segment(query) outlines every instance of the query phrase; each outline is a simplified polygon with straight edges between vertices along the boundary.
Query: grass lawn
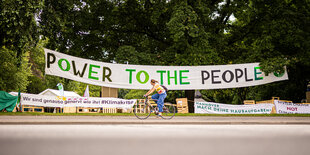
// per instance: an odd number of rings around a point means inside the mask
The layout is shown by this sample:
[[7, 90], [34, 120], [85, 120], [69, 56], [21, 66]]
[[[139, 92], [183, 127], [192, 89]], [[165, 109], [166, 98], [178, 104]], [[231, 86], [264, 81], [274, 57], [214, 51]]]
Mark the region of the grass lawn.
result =
[[[0, 117], [3, 116], [48, 116], [134, 116], [134, 114], [132, 113], [45, 113], [27, 112], [23, 112], [25, 113], [19, 112], [0, 112]], [[199, 117], [203, 116], [222, 117], [310, 117], [310, 114], [200, 114], [190, 113], [186, 114], [176, 113], [175, 117], [176, 116], [185, 116], [183, 117], [190, 116], [195, 116]]]

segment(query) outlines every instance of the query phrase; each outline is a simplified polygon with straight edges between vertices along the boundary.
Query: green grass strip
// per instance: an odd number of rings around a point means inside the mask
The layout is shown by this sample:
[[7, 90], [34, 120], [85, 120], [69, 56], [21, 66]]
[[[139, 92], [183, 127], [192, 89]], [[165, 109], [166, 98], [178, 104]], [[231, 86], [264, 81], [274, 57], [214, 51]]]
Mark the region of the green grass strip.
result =
[[[29, 112], [0, 112], [0, 116], [134, 116], [134, 114], [132, 113], [47, 113]], [[188, 116], [197, 117], [203, 116], [222, 117], [310, 117], [310, 114], [202, 114], [188, 113], [186, 114], [176, 113], [175, 117], [180, 116], [184, 116], [184, 117]]]

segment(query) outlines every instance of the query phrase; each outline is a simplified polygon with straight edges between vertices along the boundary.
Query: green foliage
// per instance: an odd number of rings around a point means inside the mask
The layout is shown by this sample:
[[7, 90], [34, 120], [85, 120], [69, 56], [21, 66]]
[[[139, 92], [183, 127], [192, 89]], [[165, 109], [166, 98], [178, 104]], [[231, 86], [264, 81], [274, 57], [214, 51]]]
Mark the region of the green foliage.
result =
[[243, 101], [247, 99], [247, 93], [249, 92], [249, 88], [234, 88], [232, 89], [211, 90], [200, 90], [200, 91], [203, 96], [203, 100], [204, 98], [207, 102], [208, 101], [219, 103], [239, 104], [243, 104]]
[[30, 55], [29, 50], [33, 48], [39, 39], [38, 26], [35, 20], [35, 16], [39, 11], [42, 5], [42, 1], [38, 0], [2, 0], [0, 7], [0, 54], [0, 72], [0, 90], [11, 91], [18, 91], [19, 89], [22, 91], [26, 91], [28, 84], [32, 83], [28, 79], [32, 73], [30, 69], [31, 64], [28, 64], [28, 60], [31, 56]]
[[143, 94], [144, 95], [148, 92], [145, 90], [131, 90], [130, 92], [125, 95], [125, 99], [142, 99], [143, 98]]
[[129, 62], [135, 64], [139, 64], [139, 59], [144, 56], [143, 55], [139, 54], [133, 46], [122, 46], [118, 48], [115, 58], [116, 61], [120, 63], [127, 63]]
[[45, 81], [44, 81], [40, 78], [36, 76], [30, 76], [28, 80], [30, 82], [28, 86], [27, 84], [27, 92], [34, 94], [38, 94], [43, 91], [47, 88]]
[[268, 1], [252, 0], [248, 5], [244, 5], [234, 14], [237, 20], [229, 31], [228, 38], [228, 42], [231, 47], [226, 54], [233, 63], [256, 62], [261, 62], [260, 65], [263, 71], [267, 74], [275, 72], [282, 73], [285, 65], [287, 68], [289, 77], [289, 81], [285, 81], [274, 84], [270, 84], [262, 86], [251, 87], [247, 92], [246, 98], [251, 99], [264, 100], [269, 99], [273, 96], [278, 96], [284, 99], [292, 100], [295, 102], [300, 102], [305, 96], [305, 88], [307, 83], [310, 79], [309, 68], [310, 53], [309, 49], [310, 43], [309, 26], [304, 26], [310, 24], [309, 22], [310, 16], [309, 1], [283, 1], [279, 0], [273, 1]]
[[[26, 90], [26, 86], [29, 84], [28, 77], [31, 76], [31, 72], [30, 68], [27, 63], [27, 53], [23, 54], [21, 62], [16, 58], [16, 52], [15, 52], [4, 47], [1, 47], [0, 50], [0, 90], [7, 91], [7, 92], [14, 91], [18, 91], [20, 88], [21, 92]], [[21, 64], [18, 68], [17, 65], [19, 63]]]
[[[144, 1], [130, 0], [120, 1], [98, 0], [85, 0], [81, 1], [69, 0], [64, 1], [46, 0], [42, 1], [38, 0], [2, 0], [0, 8], [0, 33], [1, 37], [0, 44], [1, 49], [0, 84], [0, 90], [15, 91], [18, 87], [31, 93], [36, 93], [48, 88], [56, 89], [56, 83], [63, 83], [66, 90], [73, 90], [82, 95], [86, 87], [84, 84], [57, 77], [44, 75], [44, 56], [43, 47], [80, 57], [101, 61], [146, 65], [188, 65], [192, 66], [203, 65], [234, 64], [238, 63], [261, 62], [260, 66], [266, 74], [281, 73], [286, 65], [290, 80], [282, 82], [255, 87], [218, 90], [208, 90], [202, 91], [204, 98], [210, 101], [226, 103], [241, 104], [244, 99], [255, 99], [260, 100], [269, 99], [273, 96], [278, 96], [282, 98], [298, 102], [305, 97], [304, 93], [306, 85], [310, 79], [310, 33], [309, 29], [310, 13], [310, 1], [275, 0], [271, 1], [253, 0], [233, 0], [204, 1], [198, 0]], [[142, 97], [144, 91], [132, 90], [120, 90], [119, 95], [126, 98]], [[184, 97], [184, 91], [169, 91], [167, 101], [174, 102], [176, 97]], [[91, 96], [99, 96], [100, 87], [91, 85]], [[232, 15], [236, 18], [233, 22], [229, 20]], [[43, 39], [38, 42], [40, 34]]]
[[45, 58], [43, 47], [45, 45], [47, 41], [45, 40], [40, 40], [37, 45], [33, 48], [30, 49], [30, 56], [28, 61], [29, 65], [31, 65], [32, 76], [30, 77], [29, 78], [29, 84], [27, 87], [27, 92], [30, 92], [34, 94], [37, 94], [43, 91], [48, 88], [46, 82], [46, 80], [44, 76]]
[[12, 50], [17, 53], [17, 58], [21, 59], [23, 53], [30, 49], [32, 47], [34, 47], [39, 38], [38, 28], [37, 24], [35, 20], [35, 14], [38, 13], [42, 5], [42, 0], [1, 0], [0, 11], [0, 47], [4, 46], [8, 49]]
[[187, 5], [186, 1], [184, 1], [174, 7], [172, 15], [170, 20], [167, 24], [167, 26], [171, 34], [174, 41], [185, 40], [189, 37], [186, 36], [193, 37], [198, 37], [199, 33], [199, 29], [196, 23], [198, 16], [190, 5]]
[[[56, 77], [57, 76], [44, 75], [45, 59], [43, 47], [48, 43], [48, 40], [40, 40], [37, 45], [37, 46], [31, 49], [30, 52], [30, 56], [28, 60], [29, 64], [31, 64], [31, 68], [32, 74], [28, 81], [30, 82], [28, 86], [27, 87], [27, 92], [36, 94], [41, 92], [48, 88], [53, 89], [58, 89], [56, 85], [61, 82], [64, 86], [66, 91], [73, 91], [77, 93], [82, 96], [83, 96], [84, 92], [86, 88], [87, 84], [82, 83], [65, 79], [64, 78]], [[89, 85], [89, 92], [91, 97], [99, 97], [100, 93], [101, 87], [97, 86]]]
[[75, 92], [81, 96], [83, 96], [86, 88], [87, 86], [88, 85], [89, 87], [89, 93], [90, 97], [100, 97], [101, 87], [99, 86], [91, 85], [83, 83], [79, 82], [73, 81], [70, 80], [68, 84], [66, 84], [65, 89], [70, 90]]
[[177, 91], [169, 90], [167, 93], [167, 98], [166, 96], [165, 102], [169, 102], [174, 104], [175, 102], [176, 104], [176, 98], [184, 98], [185, 96], [185, 91]]
[[37, 94], [43, 91], [48, 88], [54, 89], [58, 88], [55, 86], [59, 83], [63, 83], [64, 81], [63, 79], [55, 76], [45, 76], [44, 74], [45, 60], [45, 56], [43, 48], [46, 44], [49, 41], [45, 40], [40, 40], [36, 46], [30, 49], [29, 54], [30, 52], [30, 55], [28, 59], [28, 64], [32, 66], [31, 67], [32, 74], [29, 78], [29, 84], [27, 87], [27, 92], [35, 94]]
[[119, 89], [118, 92], [118, 97], [121, 98], [125, 98], [125, 95], [131, 91], [132, 90], [126, 89]]
[[[53, 38], [49, 42], [51, 48], [70, 53], [72, 55], [107, 61], [115, 61], [119, 63], [158, 65], [208, 65], [255, 62], [261, 62], [262, 70], [268, 74], [275, 71], [279, 73], [283, 71], [283, 66], [288, 66], [290, 79], [299, 79], [304, 82], [310, 75], [291, 75], [291, 69], [300, 70], [296, 65], [309, 66], [309, 36], [307, 29], [309, 18], [309, 1], [262, 1], [258, 0], [244, 1], [239, 0], [229, 1], [182, 1], [176, 0], [168, 1], [143, 1], [129, 0], [127, 1], [86, 1], [82, 3], [78, 1], [69, 1], [63, 2], [47, 1], [41, 15], [44, 35], [49, 38]], [[275, 89], [271, 83], [267, 90], [254, 87], [250, 89], [240, 88], [225, 90], [214, 90], [206, 91], [204, 95], [210, 100], [225, 103], [241, 104], [243, 99], [252, 97], [253, 91], [259, 90], [258, 94], [262, 94], [260, 98], [271, 95], [269, 90]], [[287, 82], [296, 87], [284, 88], [287, 93], [289, 89], [302, 90], [295, 80]], [[236, 17], [235, 22], [228, 21], [232, 14]], [[139, 94], [136, 90], [132, 90], [132, 94]], [[175, 95], [169, 93], [168, 98]], [[296, 96], [294, 98], [301, 98]]]
[[[232, 25], [236, 25], [230, 30], [230, 42], [233, 43], [239, 47], [245, 47], [240, 58], [239, 59], [250, 62], [252, 61], [261, 62], [262, 70], [266, 73], [270, 73], [274, 71], [282, 71], [284, 66], [291, 65], [295, 65], [295, 63], [301, 63], [305, 65], [309, 65], [310, 53], [309, 49], [310, 44], [309, 40], [310, 35], [308, 29], [309, 22], [310, 16], [310, 8], [309, 10], [310, 3], [306, 1], [283, 1], [279, 0], [264, 2], [266, 1], [252, 0], [250, 4], [244, 6], [245, 11], [239, 12], [235, 14], [237, 21]], [[231, 50], [233, 51], [240, 50], [235, 47]], [[237, 40], [235, 36], [243, 37]], [[239, 61], [238, 58], [234, 58]]]

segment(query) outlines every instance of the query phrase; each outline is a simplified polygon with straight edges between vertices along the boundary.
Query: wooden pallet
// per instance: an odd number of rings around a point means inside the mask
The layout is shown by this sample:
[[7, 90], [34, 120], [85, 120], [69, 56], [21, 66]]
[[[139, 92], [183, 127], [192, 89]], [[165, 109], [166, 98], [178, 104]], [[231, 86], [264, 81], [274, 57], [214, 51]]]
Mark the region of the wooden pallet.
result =
[[77, 113], [77, 107], [64, 107], [63, 109], [63, 113]]
[[255, 104], [255, 100], [244, 100], [244, 102], [242, 103], [247, 104]]
[[271, 100], [257, 101], [256, 104], [264, 104], [269, 103], [270, 104], [274, 104], [274, 100], [278, 100], [284, 102], [292, 103], [292, 101], [286, 100], [280, 100], [280, 98], [278, 97], [272, 97], [272, 99]]
[[176, 100], [177, 106], [176, 104], [177, 110], [177, 112], [180, 113], [188, 113], [188, 102], [187, 98], [177, 98]]
[[117, 108], [102, 108], [102, 113], [117, 113]]

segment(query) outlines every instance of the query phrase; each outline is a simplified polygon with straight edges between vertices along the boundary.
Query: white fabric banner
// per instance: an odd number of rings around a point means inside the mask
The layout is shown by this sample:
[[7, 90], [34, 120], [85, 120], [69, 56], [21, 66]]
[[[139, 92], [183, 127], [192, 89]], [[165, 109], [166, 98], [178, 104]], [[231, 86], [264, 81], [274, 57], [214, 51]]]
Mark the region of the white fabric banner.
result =
[[217, 103], [209, 102], [195, 102], [195, 113], [208, 114], [270, 114], [274, 105], [272, 104], [261, 104], [241, 105], [234, 105]]
[[72, 97], [52, 96], [41, 95], [29, 94], [22, 94], [21, 99], [21, 104], [24, 105], [38, 106], [49, 107], [92, 107], [113, 108], [117, 108], [128, 109], [133, 107], [133, 106], [136, 102], [136, 100], [130, 100], [115, 98], [106, 98], [86, 97]]
[[274, 105], [275, 103], [276, 110], [278, 114], [293, 114], [297, 113], [302, 114], [309, 114], [310, 112], [310, 104], [300, 104], [284, 102], [278, 100], [274, 100]]
[[150, 80], [155, 78], [159, 83], [164, 85], [170, 90], [183, 90], [206, 89], [218, 89], [242, 87], [254, 86], [288, 79], [287, 71], [281, 74], [271, 73], [267, 76], [260, 70], [259, 63], [258, 63], [223, 65], [205, 66], [158, 66], [136, 65], [130, 65], [107, 63], [84, 59], [45, 49], [45, 58], [46, 60], [45, 73], [51, 75], [62, 77], [76, 81], [96, 85], [115, 88], [136, 89], [151, 89]]

